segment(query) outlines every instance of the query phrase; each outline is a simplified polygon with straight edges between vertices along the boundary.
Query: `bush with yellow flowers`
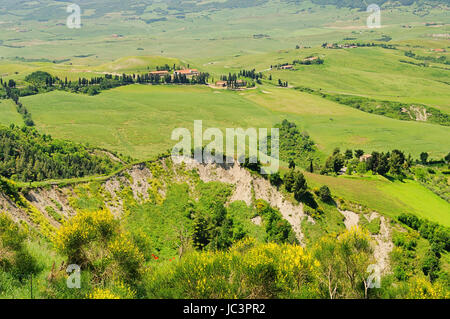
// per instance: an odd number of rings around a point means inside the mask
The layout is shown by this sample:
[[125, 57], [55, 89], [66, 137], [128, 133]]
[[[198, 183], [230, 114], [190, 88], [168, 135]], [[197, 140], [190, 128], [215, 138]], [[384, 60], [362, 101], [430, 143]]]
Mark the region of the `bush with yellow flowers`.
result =
[[64, 223], [55, 236], [55, 245], [59, 252], [68, 256], [69, 263], [73, 263], [81, 265], [86, 265], [89, 261], [89, 255], [93, 254], [95, 250], [104, 249], [108, 241], [118, 233], [119, 229], [119, 223], [108, 210], [102, 210], [93, 212], [81, 212]]
[[88, 294], [87, 298], [90, 299], [134, 299], [136, 296], [136, 292], [122, 282], [115, 282], [106, 288], [94, 288], [92, 292]]
[[114, 218], [111, 212], [106, 210], [91, 212], [81, 212], [69, 220], [64, 223], [55, 236], [55, 245], [60, 253], [68, 257], [68, 263], [73, 263], [79, 265], [82, 270], [89, 270], [92, 276], [92, 280], [94, 284], [103, 283], [114, 280], [120, 279], [124, 281], [129, 285], [135, 285], [141, 278], [141, 274], [144, 262], [144, 257], [129, 234], [122, 230], [118, 220]]
[[266, 298], [289, 297], [310, 297], [316, 294], [317, 285], [315, 277], [319, 263], [311, 255], [298, 245], [280, 245], [273, 243], [259, 243], [252, 239], [244, 239], [226, 251], [195, 251], [183, 257], [180, 261], [168, 264], [148, 274], [146, 281], [147, 295], [151, 298]]
[[450, 291], [449, 287], [445, 285], [441, 282], [437, 282], [431, 283], [425, 276], [421, 275], [422, 276], [416, 276], [412, 278], [408, 283], [408, 291], [406, 295], [406, 299], [450, 299]]
[[144, 262], [144, 257], [135, 244], [131, 238], [129, 234], [121, 233], [109, 243], [108, 248], [110, 253], [110, 257], [114, 264], [117, 264], [118, 273], [114, 274], [122, 278], [128, 282], [132, 282], [136, 280], [140, 279], [141, 273], [141, 269]]

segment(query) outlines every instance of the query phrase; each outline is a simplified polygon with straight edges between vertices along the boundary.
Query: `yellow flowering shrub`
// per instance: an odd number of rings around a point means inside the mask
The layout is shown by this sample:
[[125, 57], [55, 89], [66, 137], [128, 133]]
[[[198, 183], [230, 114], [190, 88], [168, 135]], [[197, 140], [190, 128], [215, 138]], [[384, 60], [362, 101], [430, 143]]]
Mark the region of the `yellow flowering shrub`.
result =
[[57, 232], [54, 241], [56, 248], [62, 253], [68, 256], [70, 262], [78, 263], [82, 263], [86, 261], [86, 254], [85, 250], [89, 244], [95, 241], [101, 242], [105, 242], [115, 234], [118, 230], [119, 224], [110, 211], [106, 210], [99, 210], [101, 211], [89, 212], [81, 212], [72, 218], [66, 221]]
[[69, 220], [64, 223], [57, 233], [54, 241], [55, 245], [60, 252], [68, 256], [68, 262], [77, 264], [83, 268], [92, 270], [94, 281], [102, 281], [109, 278], [116, 279], [120, 278], [129, 284], [132, 284], [140, 279], [141, 269], [144, 262], [144, 258], [129, 234], [124, 232], [120, 227], [119, 220], [115, 219], [111, 212], [107, 210], [101, 210], [93, 212], [81, 212]]
[[139, 278], [140, 276], [141, 265], [144, 263], [144, 257], [143, 255], [136, 246], [129, 235], [124, 233], [120, 233], [115, 239], [110, 242], [108, 246], [110, 254], [110, 258], [117, 264], [121, 271], [121, 273], [128, 281], [132, 281]]
[[319, 265], [312, 255], [300, 246], [287, 244], [283, 245], [272, 243], [259, 243], [253, 239], [243, 239], [227, 251], [196, 251], [187, 255], [177, 262], [172, 262], [162, 269], [158, 269], [148, 277], [149, 291], [150, 295], [155, 297], [188, 298], [270, 298], [293, 295], [299, 295], [308, 290], [312, 291], [316, 288], [314, 276]]
[[89, 295], [89, 299], [120, 299], [120, 297], [115, 294], [110, 291], [112, 290], [101, 288], [97, 288]]
[[96, 288], [86, 297], [89, 299], [134, 299], [136, 296], [136, 292], [122, 282], [115, 282], [110, 287], [106, 288]]
[[412, 278], [409, 282], [409, 287], [408, 292], [406, 296], [407, 299], [450, 299], [450, 293], [449, 289], [439, 282], [432, 283], [424, 276], [417, 276]]

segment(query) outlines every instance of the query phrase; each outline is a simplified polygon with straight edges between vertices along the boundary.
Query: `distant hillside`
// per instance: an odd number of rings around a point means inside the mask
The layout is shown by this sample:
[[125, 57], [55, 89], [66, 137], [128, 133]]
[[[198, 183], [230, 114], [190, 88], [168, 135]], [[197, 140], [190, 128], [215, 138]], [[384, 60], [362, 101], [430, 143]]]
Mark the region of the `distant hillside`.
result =
[[[211, 1], [195, 0], [191, 1], [181, 0], [167, 0], [163, 2], [156, 2], [152, 0], [130, 0], [126, 1], [116, 0], [78, 0], [77, 4], [84, 10], [94, 11], [87, 18], [98, 18], [113, 12], [123, 12], [123, 16], [142, 16], [150, 13], [162, 16], [169, 15], [185, 14], [208, 11], [217, 11], [226, 9], [249, 8], [262, 6], [271, 4], [274, 0], [223, 0]], [[43, 0], [31, 2], [11, 0], [3, 0], [0, 6], [0, 15], [14, 12], [14, 16], [19, 17], [25, 20], [34, 20], [47, 21], [53, 19], [61, 19], [61, 10], [67, 6], [67, 2], [58, 0]], [[380, 5], [388, 4], [409, 6], [415, 4], [448, 4], [448, 0], [399, 0], [395, 1], [383, 0], [373, 0], [369, 1], [361, 0], [311, 0], [312, 3], [318, 5], [334, 5], [340, 8], [348, 8], [365, 10], [369, 4], [374, 3]], [[287, 4], [294, 4], [298, 5], [311, 2], [306, 0], [281, 0]]]

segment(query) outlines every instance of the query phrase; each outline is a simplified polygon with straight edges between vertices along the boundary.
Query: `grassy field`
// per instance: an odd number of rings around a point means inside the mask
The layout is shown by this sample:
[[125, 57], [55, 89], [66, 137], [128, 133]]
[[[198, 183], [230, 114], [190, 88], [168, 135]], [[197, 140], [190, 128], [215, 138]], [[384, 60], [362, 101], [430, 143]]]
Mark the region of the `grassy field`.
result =
[[[408, 103], [421, 103], [438, 108], [445, 112], [450, 113], [450, 91], [448, 87], [448, 83], [450, 67], [443, 65], [438, 65], [442, 68], [422, 67], [400, 62], [402, 60], [415, 61], [403, 55], [406, 50], [392, 50], [374, 47], [366, 48], [340, 49], [326, 49], [315, 47], [314, 48], [285, 50], [262, 54], [242, 56], [216, 61], [207, 67], [215, 74], [227, 74], [243, 68], [248, 69], [254, 68], [258, 71], [263, 71], [267, 78], [272, 75], [274, 85], [280, 79], [288, 81], [291, 86], [303, 86], [331, 93], [351, 94], [379, 99], [397, 101]], [[324, 65], [297, 65], [294, 70], [268, 70], [270, 66], [285, 63], [291, 64], [294, 60], [301, 60], [309, 56], [319, 56], [325, 60]], [[446, 48], [448, 44], [446, 41], [434, 41], [429, 43], [425, 42], [420, 52], [421, 56], [433, 48]], [[401, 41], [402, 46], [407, 45]]]
[[316, 187], [322, 185], [327, 185], [333, 194], [341, 197], [361, 204], [390, 216], [395, 217], [402, 213], [412, 213], [423, 218], [440, 223], [446, 226], [450, 226], [450, 205], [445, 201], [430, 191], [414, 181], [408, 180], [403, 182], [397, 181], [392, 182], [385, 178], [380, 176], [367, 177], [347, 176], [334, 177], [305, 173], [310, 187]]
[[327, 6], [315, 6], [307, 1], [300, 3], [273, 1], [262, 2], [257, 6], [247, 6], [246, 2], [239, 3], [232, 0], [232, 7], [225, 7], [220, 10], [200, 9], [196, 2], [184, 2], [183, 6], [193, 6], [185, 9], [163, 2], [156, 2], [133, 14], [135, 8], [120, 2], [112, 6], [86, 2], [80, 3], [82, 10], [82, 27], [78, 29], [69, 29], [64, 25], [68, 15], [65, 10], [66, 4], [56, 2], [46, 8], [43, 2], [30, 2], [21, 9], [7, 14], [1, 12], [2, 28], [7, 31], [0, 34], [0, 55], [7, 58], [22, 57], [57, 59], [70, 59], [75, 65], [82, 61], [86, 64], [111, 61], [124, 56], [137, 55], [161, 55], [193, 60], [217, 57], [244, 55], [273, 51], [284, 48], [293, 48], [299, 43], [307, 46], [318, 45], [326, 41], [337, 41], [347, 37], [357, 37], [364, 40], [376, 40], [385, 32], [397, 40], [428, 36], [432, 33], [441, 33], [439, 28], [405, 29], [400, 26], [405, 24], [420, 27], [424, 21], [448, 21], [448, 13], [438, 9], [428, 9], [425, 16], [418, 15], [415, 7], [401, 7], [383, 11], [383, 28], [379, 30], [367, 30], [366, 19], [369, 14], [360, 10]]
[[280, 121], [281, 117], [275, 115], [271, 111], [243, 98], [237, 93], [220, 90], [216, 91], [207, 87], [177, 86], [160, 86], [134, 85], [106, 91], [99, 95], [92, 97], [61, 92], [55, 92], [23, 98], [24, 102], [32, 113], [38, 128], [56, 137], [65, 138], [111, 149], [138, 159], [146, 159], [169, 149], [177, 142], [171, 140], [171, 133], [174, 128], [185, 127], [192, 130], [194, 120], [203, 120], [203, 125], [205, 129], [209, 127], [229, 128], [240, 127], [268, 127]]
[[0, 77], [6, 79], [23, 80], [29, 74], [36, 71], [44, 71], [49, 73], [62, 79], [66, 77], [70, 80], [77, 80], [81, 77], [89, 78], [102, 76], [107, 73], [122, 75], [124, 73], [128, 74], [137, 73], [143, 73], [156, 70], [156, 66], [163, 66], [166, 64], [173, 68], [174, 63], [177, 66], [184, 66], [187, 64], [176, 58], [167, 58], [159, 56], [127, 56], [105, 63], [98, 62], [91, 64], [86, 61], [79, 61], [72, 63], [57, 64], [49, 62], [31, 62], [17, 61], [6, 63], [0, 63]]
[[16, 108], [14, 104], [11, 100], [0, 100], [0, 114], [1, 112], [0, 120], [0, 124], [7, 125], [11, 124], [12, 123], [19, 125], [23, 125], [23, 121], [22, 118], [16, 110]]
[[308, 132], [321, 150], [328, 154], [336, 147], [345, 148], [361, 148], [368, 152], [374, 150], [391, 150], [397, 148], [405, 151], [417, 157], [422, 151], [430, 152], [431, 156], [442, 157], [450, 147], [450, 131], [448, 127], [414, 122], [396, 120], [367, 113], [326, 100], [319, 97], [289, 89], [279, 88], [265, 88], [259, 91], [246, 91], [244, 97], [275, 112], [283, 114], [288, 118], [295, 121], [300, 127]]
[[29, 109], [38, 128], [56, 137], [70, 139], [114, 150], [138, 159], [144, 159], [165, 151], [176, 143], [169, 138], [173, 128], [182, 127], [192, 129], [194, 120], [204, 120], [204, 128], [213, 127], [224, 129], [228, 127], [270, 127], [286, 118], [295, 121], [302, 129], [307, 130], [322, 152], [329, 154], [335, 147], [348, 148], [362, 148], [367, 151], [377, 150], [384, 151], [398, 148], [417, 157], [423, 151], [430, 152], [431, 157], [442, 157], [450, 147], [449, 128], [436, 125], [395, 120], [376, 115], [369, 114], [304, 93], [293, 90], [268, 87], [242, 92], [233, 92], [202, 87], [133, 85], [110, 90], [93, 97], [62, 92], [55, 92], [22, 98], [23, 102]]

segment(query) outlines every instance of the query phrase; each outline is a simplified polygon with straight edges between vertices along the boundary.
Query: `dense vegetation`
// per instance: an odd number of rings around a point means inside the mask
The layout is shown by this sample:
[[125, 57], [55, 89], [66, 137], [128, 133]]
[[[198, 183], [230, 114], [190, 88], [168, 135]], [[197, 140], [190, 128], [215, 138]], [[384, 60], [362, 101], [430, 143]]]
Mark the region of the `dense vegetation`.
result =
[[79, 144], [67, 141], [54, 139], [50, 136], [45, 134], [41, 135], [36, 129], [27, 127], [22, 128], [12, 125], [9, 127], [0, 126], [0, 175], [19, 181], [39, 181], [47, 179], [56, 179], [80, 177], [97, 174], [104, 174], [109, 173], [120, 167], [120, 163], [114, 161], [106, 155], [94, 155], [94, 150]]
[[307, 131], [301, 131], [299, 127], [296, 124], [285, 119], [281, 124], [275, 125], [275, 128], [279, 128], [279, 155], [281, 160], [294, 163], [298, 166], [311, 171], [311, 167], [313, 167], [312, 171], [320, 165], [321, 156], [314, 142]]

